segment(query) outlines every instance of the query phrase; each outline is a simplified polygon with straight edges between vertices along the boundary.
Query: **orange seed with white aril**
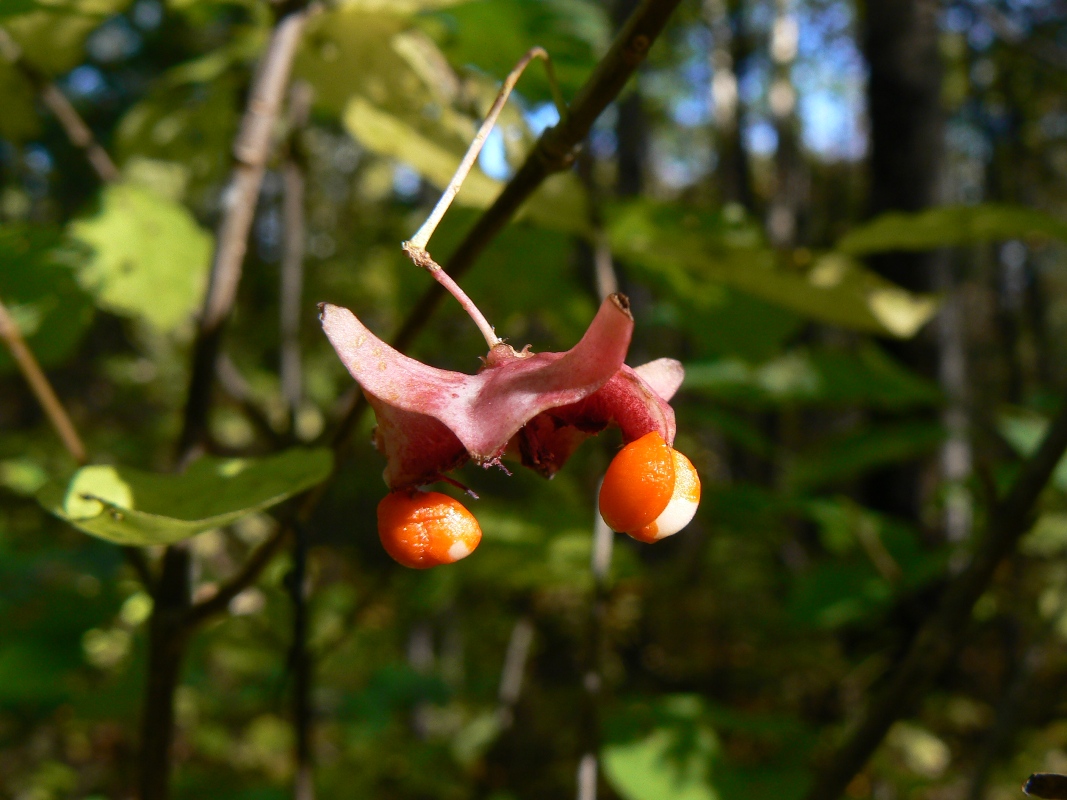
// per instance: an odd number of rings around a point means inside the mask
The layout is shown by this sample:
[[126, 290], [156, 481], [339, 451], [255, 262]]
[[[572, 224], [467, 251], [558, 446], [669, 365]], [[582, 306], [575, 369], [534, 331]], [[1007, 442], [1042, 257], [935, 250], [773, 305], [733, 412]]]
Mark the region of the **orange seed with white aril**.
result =
[[653, 542], [675, 533], [689, 523], [695, 514], [700, 495], [700, 483], [695, 469], [689, 460], [669, 446], [658, 433], [652, 432], [626, 445], [616, 456], [607, 470], [601, 489], [599, 505], [602, 516], [609, 527], [644, 542]]
[[389, 493], [379, 503], [377, 511], [379, 537], [384, 548], [391, 557], [403, 566], [422, 569], [458, 561], [470, 554], [479, 544], [482, 533], [477, 520], [461, 503], [442, 493], [398, 490]]

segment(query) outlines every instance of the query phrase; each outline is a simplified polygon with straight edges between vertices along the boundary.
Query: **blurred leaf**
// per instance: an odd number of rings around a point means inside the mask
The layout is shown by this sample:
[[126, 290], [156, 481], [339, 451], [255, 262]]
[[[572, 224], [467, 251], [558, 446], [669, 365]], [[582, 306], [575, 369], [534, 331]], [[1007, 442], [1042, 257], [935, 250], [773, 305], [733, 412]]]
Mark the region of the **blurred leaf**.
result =
[[40, 120], [36, 105], [36, 94], [31, 84], [6, 60], [0, 57], [0, 103], [4, 109], [0, 117], [0, 136], [15, 142], [21, 142], [38, 134], [40, 127]]
[[[687, 695], [669, 695], [658, 699], [650, 709], [641, 709], [613, 722], [615, 730], [609, 737], [612, 741], [604, 746], [601, 753], [606, 777], [614, 790], [627, 800], [715, 800], [719, 797], [711, 782], [711, 761], [718, 751], [718, 745], [714, 732], [703, 721], [703, 708], [699, 698]], [[651, 728], [635, 738], [629, 738], [627, 734], [650, 724]]]
[[38, 0], [4, 0], [0, 5], [0, 21], [10, 17], [41, 9], [41, 5]]
[[6, 705], [34, 703], [51, 704], [60, 702], [70, 694], [71, 687], [68, 680], [71, 669], [78, 665], [74, 648], [58, 649], [49, 643], [23, 639], [5, 643], [0, 649], [0, 704]]
[[786, 471], [786, 482], [794, 491], [805, 492], [834, 481], [855, 479], [870, 469], [888, 464], [909, 460], [931, 452], [945, 439], [944, 428], [937, 422], [914, 421], [866, 428], [824, 443], [810, 451], [797, 455]]
[[[92, 318], [93, 310], [91, 300], [77, 284], [68, 263], [70, 254], [60, 250], [61, 239], [58, 232], [44, 227], [0, 226], [0, 294], [31, 350], [45, 367], [63, 362], [77, 344]], [[0, 348], [0, 373], [14, 369], [14, 363], [5, 348]]]
[[[448, 184], [463, 156], [467, 143], [457, 141], [455, 148], [447, 149], [395, 116], [381, 110], [362, 98], [356, 96], [346, 107], [343, 117], [344, 125], [360, 143], [381, 155], [389, 156], [409, 165], [442, 191]], [[546, 227], [562, 231], [583, 232], [588, 230], [584, 191], [574, 175], [567, 173], [550, 178], [522, 208], [516, 219], [528, 218]], [[456, 202], [480, 208], [490, 205], [503, 188], [503, 184], [487, 176], [476, 168], [467, 176]]]
[[50, 484], [38, 493], [38, 499], [45, 508], [85, 532], [120, 544], [144, 545], [174, 543], [213, 528], [221, 527], [249, 514], [269, 508], [325, 479], [332, 469], [332, 455], [328, 449], [298, 449], [259, 459], [231, 459], [203, 458], [193, 463], [184, 473], [172, 475], [149, 473], [131, 468], [96, 465], [81, 468], [66, 485]]
[[84, 43], [89, 34], [109, 16], [119, 12], [129, 5], [130, 0], [57, 0], [56, 2], [36, 3], [34, 9], [22, 14], [2, 19], [5, 29], [22, 49], [24, 58], [35, 67], [50, 76], [55, 76], [70, 70], [82, 60]]
[[172, 330], [187, 320], [200, 303], [211, 255], [212, 236], [199, 227], [187, 208], [140, 186], [120, 184], [105, 187], [101, 208], [96, 216], [73, 222], [70, 227], [71, 235], [94, 249], [94, 255], [80, 267], [79, 281], [95, 296], [100, 307], [124, 316], [138, 316], [164, 331]]
[[819, 526], [821, 540], [834, 555], [832, 560], [818, 562], [798, 575], [791, 588], [788, 607], [791, 617], [798, 623], [819, 628], [833, 628], [871, 618], [884, 612], [901, 593], [916, 591], [943, 575], [948, 553], [948, 548], [930, 549], [923, 547], [919, 533], [910, 526], [891, 517], [864, 508], [847, 497], [813, 500], [802, 505], [803, 513]]
[[216, 191], [215, 182], [223, 180], [231, 164], [230, 145], [236, 131], [238, 120], [237, 108], [238, 88], [232, 76], [222, 76], [201, 84], [165, 81], [156, 85], [123, 116], [116, 130], [115, 141], [116, 156], [127, 166], [137, 157], [179, 164], [185, 167], [191, 179]]
[[[317, 16], [307, 26], [303, 47], [294, 66], [294, 73], [312, 84], [315, 90], [315, 106], [334, 117], [340, 117], [351, 98], [359, 96], [386, 112], [409, 119], [424, 115], [435, 107], [449, 106], [458, 87], [455, 77], [448, 81], [451, 71], [442, 55], [439, 62], [443, 73], [436, 83], [427, 83], [394, 46], [395, 39], [410, 30], [412, 24], [410, 14], [388, 2], [380, 3], [347, 3]], [[435, 120], [426, 116], [427, 126], [433, 125]]]
[[[998, 424], [999, 431], [1020, 456], [1029, 457], [1036, 452], [1047, 431], [1049, 423], [1045, 417], [1034, 412], [1017, 409], [1001, 415]], [[1052, 484], [1062, 491], [1067, 491], [1067, 457], [1063, 457], [1058, 464], [1052, 476]]]
[[[502, 77], [512, 69], [520, 56], [536, 44], [544, 47], [550, 55], [565, 99], [569, 100], [583, 83], [610, 42], [611, 24], [603, 6], [583, 0], [477, 0], [456, 5], [429, 18], [437, 25], [427, 25], [452, 63], [458, 66], [473, 64], [485, 72]], [[518, 89], [533, 100], [547, 102], [552, 100], [545, 71], [540, 64], [534, 64], [524, 73]]]
[[729, 358], [711, 362], [686, 364], [685, 389], [708, 394], [715, 398], [768, 405], [782, 403], [842, 406], [864, 404], [885, 409], [898, 409], [937, 404], [941, 395], [934, 385], [905, 369], [874, 344], [865, 343], [852, 352], [829, 350], [795, 350], [759, 365], [753, 365], [739, 358]]
[[1021, 541], [1019, 550], [1027, 555], [1048, 558], [1060, 556], [1067, 550], [1067, 512], [1047, 512], [1040, 515], [1034, 525]]
[[364, 690], [347, 700], [344, 713], [353, 715], [374, 730], [382, 730], [393, 721], [394, 715], [408, 711], [418, 703], [427, 702], [439, 704], [448, 700], [449, 690], [439, 676], [423, 674], [406, 664], [400, 663], [379, 668], [373, 675]]
[[1004, 204], [983, 204], [971, 206], [945, 206], [914, 213], [888, 213], [852, 230], [839, 241], [837, 248], [840, 252], [855, 256], [891, 251], [927, 250], [953, 246], [967, 246], [1014, 238], [1056, 239], [1067, 242], [1067, 223], [1042, 212], [1029, 208]]
[[725, 284], [818, 321], [905, 338], [914, 334], [933, 314], [937, 306], [934, 298], [909, 293], [840, 254], [824, 255], [805, 271], [783, 267], [775, 253], [764, 245], [759, 230], [748, 221], [731, 219], [726, 214], [712, 214], [640, 199], [615, 208], [610, 216], [609, 233], [617, 254], [665, 279], [678, 296], [707, 294], [716, 284]]

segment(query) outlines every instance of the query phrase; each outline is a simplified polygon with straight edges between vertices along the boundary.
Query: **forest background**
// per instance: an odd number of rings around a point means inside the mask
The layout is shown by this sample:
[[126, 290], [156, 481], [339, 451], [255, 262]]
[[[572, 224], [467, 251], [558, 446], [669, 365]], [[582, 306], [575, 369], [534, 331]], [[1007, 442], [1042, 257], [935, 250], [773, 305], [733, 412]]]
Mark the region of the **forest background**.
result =
[[[0, 354], [0, 793], [11, 798], [612, 798], [656, 800], [1008, 799], [1032, 771], [1067, 772], [1067, 465], [1058, 466], [1067, 444], [1067, 264], [1067, 5], [1029, 0], [684, 0], [352, 0], [326, 4], [253, 0], [0, 0], [0, 335], [11, 351]], [[556, 478], [463, 468], [485, 540], [460, 564], [415, 572], [390, 561], [374, 534], [383, 460], [370, 445], [373, 420], [316, 322], [321, 300], [352, 308], [373, 330], [429, 364], [473, 373], [484, 349], [473, 325], [400, 250], [443, 189], [512, 65], [538, 44], [551, 54], [567, 110], [561, 118], [541, 65], [528, 69], [431, 249], [512, 345], [562, 351], [578, 340], [606, 292], [627, 293], [637, 322], [629, 363], [670, 356], [685, 363], [676, 444], [699, 468], [705, 499], [688, 529], [651, 547], [595, 526], [596, 486], [620, 440], [610, 432], [586, 443]]]

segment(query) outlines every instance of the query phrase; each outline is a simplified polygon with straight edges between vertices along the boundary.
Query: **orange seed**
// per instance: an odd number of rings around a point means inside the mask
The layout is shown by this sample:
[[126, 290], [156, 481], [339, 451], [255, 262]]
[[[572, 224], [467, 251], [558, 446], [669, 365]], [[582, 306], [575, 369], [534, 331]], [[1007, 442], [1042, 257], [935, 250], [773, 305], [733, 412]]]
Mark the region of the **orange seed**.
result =
[[391, 557], [403, 566], [418, 569], [423, 569], [460, 560], [474, 551], [481, 539], [481, 529], [476, 519], [461, 503], [442, 493], [399, 490], [391, 492], [380, 501], [377, 510], [379, 537], [384, 548]]
[[643, 527], [626, 532], [630, 537], [646, 543], [652, 543], [678, 532], [692, 520], [699, 504], [701, 488], [699, 477], [692, 463], [682, 454], [672, 448], [671, 453], [673, 458], [676, 478], [671, 498], [665, 508], [654, 521]]
[[657, 432], [651, 432], [624, 446], [610, 463], [600, 490], [599, 505], [601, 516], [611, 529], [622, 532], [637, 530], [654, 522], [666, 508], [673, 494], [675, 482], [675, 470], [672, 450]]

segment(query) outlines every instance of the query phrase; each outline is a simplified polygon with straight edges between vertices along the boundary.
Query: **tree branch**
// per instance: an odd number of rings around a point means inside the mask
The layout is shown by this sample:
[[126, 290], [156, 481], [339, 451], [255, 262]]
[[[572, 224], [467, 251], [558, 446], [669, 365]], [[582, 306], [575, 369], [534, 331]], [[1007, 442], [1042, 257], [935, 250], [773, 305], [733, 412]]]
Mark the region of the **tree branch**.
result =
[[241, 276], [247, 242], [272, 141], [272, 135], [303, 29], [309, 17], [319, 6], [289, 13], [275, 26], [255, 78], [233, 151], [235, 165], [225, 195], [225, 211], [218, 229], [216, 246], [205, 300], [198, 326], [189, 392], [179, 445], [183, 457], [202, 442], [205, 434], [221, 334], [232, 310]]
[[1053, 423], [1036, 453], [1024, 463], [1009, 492], [991, 511], [986, 533], [967, 567], [949, 583], [939, 607], [918, 632], [904, 657], [844, 743], [820, 773], [806, 796], [807, 800], [833, 800], [840, 795], [878, 747], [893, 723], [912, 711], [929, 684], [950, 661], [961, 645], [974, 605], [990, 584], [997, 567], [1032, 525], [1035, 504], [1067, 448], [1067, 410], [1065, 406]]
[[300, 344], [299, 339], [302, 294], [305, 227], [304, 210], [305, 178], [298, 138], [300, 133], [307, 123], [311, 108], [312, 90], [309, 84], [301, 81], [294, 84], [290, 92], [289, 107], [290, 132], [285, 162], [282, 169], [284, 186], [283, 199], [284, 246], [281, 270], [280, 301], [280, 383], [289, 414], [289, 435], [294, 437], [296, 417], [303, 396]]
[[265, 568], [288, 539], [294, 527], [290, 521], [280, 521], [274, 533], [254, 549], [239, 570], [219, 587], [214, 595], [193, 605], [182, 618], [182, 626], [191, 630], [216, 615], [226, 611], [231, 601], [243, 590], [253, 584]]
[[[645, 57], [680, 0], [644, 0], [631, 15], [615, 38], [609, 50], [577, 94], [560, 123], [544, 132], [522, 165], [490, 207], [485, 211], [444, 265], [444, 271], [456, 279], [469, 270], [479, 255], [548, 176], [568, 168], [573, 161], [576, 148], [584, 141], [596, 119], [618, 95]], [[393, 340], [392, 345], [401, 352], [405, 351], [425, 325], [446, 293], [440, 283], [433, 283], [418, 300]], [[334, 436], [334, 441], [346, 439], [362, 414], [365, 404], [360, 392], [354, 398], [342, 419]]]
[[18, 367], [59, 438], [73, 459], [81, 466], [88, 462], [87, 453], [78, 432], [36, 359], [23, 338], [16, 324], [0, 299], [0, 337], [4, 342]]
[[102, 181], [106, 183], [117, 181], [120, 177], [119, 171], [104, 148], [97, 142], [91, 130], [66, 97], [50, 79], [25, 58], [22, 49], [6, 30], [0, 27], [0, 55], [31, 83], [40, 96], [43, 103], [57, 119], [72, 144], [84, 152], [88, 161]]

